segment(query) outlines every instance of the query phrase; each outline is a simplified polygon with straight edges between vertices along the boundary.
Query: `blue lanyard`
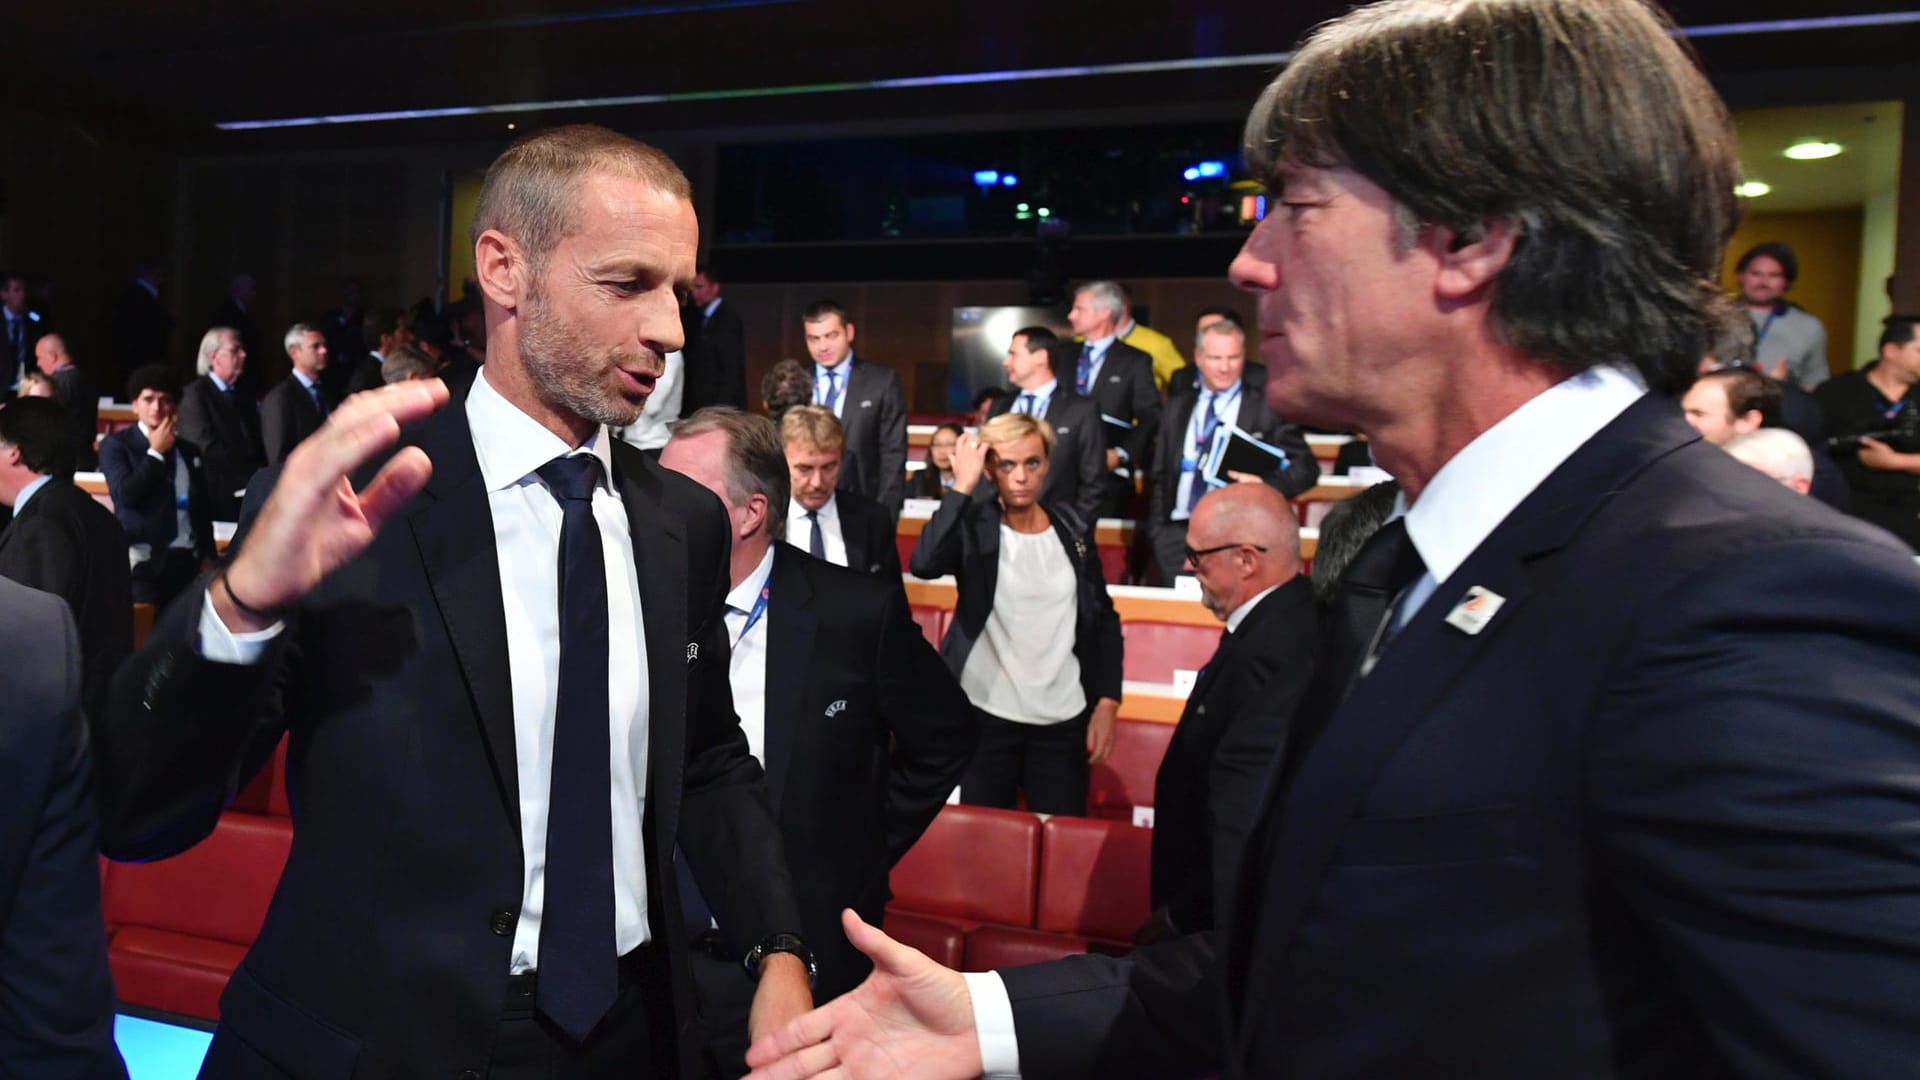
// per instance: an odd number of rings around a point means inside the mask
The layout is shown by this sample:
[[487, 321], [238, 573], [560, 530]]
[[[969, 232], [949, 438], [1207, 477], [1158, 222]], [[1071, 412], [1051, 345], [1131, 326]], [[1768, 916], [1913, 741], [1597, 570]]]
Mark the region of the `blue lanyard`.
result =
[[1766, 319], [1757, 331], [1756, 340], [1756, 347], [1763, 341], [1780, 312], [1780, 308], [1776, 305], [1769, 313]]
[[753, 606], [748, 612], [746, 621], [740, 633], [734, 642], [735, 649], [764, 615], [767, 607], [770, 591], [770, 581], [761, 590]]
[[1237, 385], [1230, 391], [1212, 392], [1213, 399], [1209, 406], [1205, 420], [1200, 419], [1197, 410], [1194, 422], [1195, 434], [1192, 453], [1189, 459], [1196, 462], [1206, 454], [1214, 433], [1221, 421], [1222, 407], [1227, 403], [1229, 395], [1237, 401], [1241, 388]]

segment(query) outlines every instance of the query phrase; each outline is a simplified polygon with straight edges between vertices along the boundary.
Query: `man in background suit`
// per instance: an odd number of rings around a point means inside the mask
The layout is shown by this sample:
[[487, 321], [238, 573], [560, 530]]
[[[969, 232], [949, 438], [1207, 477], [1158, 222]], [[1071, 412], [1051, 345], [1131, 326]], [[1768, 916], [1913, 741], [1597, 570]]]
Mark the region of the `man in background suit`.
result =
[[845, 436], [839, 421], [822, 406], [802, 406], [787, 409], [778, 424], [790, 473], [791, 502], [783, 515], [785, 541], [818, 558], [896, 583], [902, 578], [893, 516], [878, 503], [837, 485], [845, 452]]
[[[679, 425], [660, 460], [711, 489], [727, 508], [733, 531], [729, 603], [730, 668], [735, 704], [753, 753], [766, 766], [770, 794], [794, 875], [803, 928], [820, 962], [815, 999], [823, 1001], [854, 988], [872, 966], [839, 929], [839, 911], [849, 907], [877, 920], [889, 899], [888, 872], [920, 836], [956, 785], [973, 751], [977, 720], [959, 686], [914, 624], [899, 585], [832, 567], [778, 540], [788, 500], [786, 462], [779, 435], [768, 419], [725, 408], [705, 410]], [[744, 1074], [746, 986], [736, 975], [741, 946], [722, 923], [716, 932], [696, 934], [694, 967], [710, 1051], [724, 1077]]]
[[814, 303], [802, 315], [807, 347], [815, 362], [815, 403], [831, 410], [845, 428], [846, 454], [838, 485], [878, 502], [897, 519], [905, 497], [905, 466], [907, 458], [906, 405], [898, 377], [890, 368], [868, 361], [856, 361], [853, 350], [856, 328], [841, 306], [830, 300]]
[[72, 617], [57, 597], [0, 579], [0, 654], [8, 658], [8, 691], [0, 696], [0, 769], [8, 780], [0, 790], [0, 1060], [11, 1074], [48, 1080], [124, 1080], [127, 1072], [113, 1039], [115, 1000], [103, 926], [91, 760], [81, 702], [83, 655]]
[[214, 326], [203, 335], [198, 354], [199, 377], [187, 385], [180, 399], [178, 425], [180, 435], [200, 450], [212, 501], [211, 510], [216, 520], [231, 521], [238, 519], [242, 491], [265, 462], [258, 406], [236, 387], [247, 357], [236, 330]]
[[1306, 423], [1362, 431], [1403, 490], [1402, 508], [1349, 565], [1289, 754], [1269, 781], [1222, 930], [1135, 951], [961, 978], [857, 925], [854, 940], [877, 958], [870, 982], [754, 1050], [752, 1061], [799, 1050], [784, 1080], [836, 1065], [866, 1075], [883, 1054], [909, 1075], [1544, 1076], [1901, 1075], [1920, 1048], [1920, 625], [1920, 569], [1892, 538], [1794, 494], [1697, 438], [1673, 404], [1698, 359], [1733, 222], [1739, 159], [1724, 107], [1662, 17], [1638, 0], [1391, 0], [1318, 27], [1263, 96], [1246, 126], [1248, 166], [1286, 200], [1253, 231], [1231, 273], [1258, 300], [1271, 407]]
[[325, 334], [319, 327], [305, 323], [295, 323], [284, 335], [283, 344], [292, 366], [289, 376], [270, 390], [261, 404], [261, 423], [266, 465], [280, 466], [292, 449], [317, 429], [337, 402], [323, 384], [322, 375], [328, 365], [330, 356]]
[[1114, 281], [1095, 281], [1081, 286], [1076, 292], [1067, 319], [1080, 340], [1077, 354], [1064, 343], [1053, 351], [1055, 370], [1064, 385], [1093, 399], [1101, 416], [1106, 446], [1106, 498], [1099, 516], [1123, 516], [1134, 495], [1134, 476], [1146, 473], [1162, 408], [1149, 355], [1117, 339], [1117, 326], [1126, 316], [1125, 294]]
[[384, 367], [389, 353], [400, 346], [410, 346], [415, 339], [406, 313], [396, 308], [377, 308], [368, 312], [362, 324], [362, 333], [369, 350], [367, 360], [354, 367], [345, 393], [352, 394], [380, 387], [387, 383]]
[[52, 400], [24, 398], [0, 408], [0, 501], [13, 509], [14, 519], [0, 535], [0, 576], [59, 596], [69, 606], [80, 629], [84, 660], [82, 703], [90, 714], [97, 713], [115, 668], [132, 650], [132, 600], [124, 532], [108, 510], [71, 483], [74, 457], [65, 416]]
[[688, 332], [686, 396], [682, 416], [714, 403], [747, 409], [745, 329], [737, 313], [721, 297], [721, 283], [709, 265], [697, 272], [690, 294], [691, 303], [682, 309]]
[[[1095, 523], [1106, 497], [1105, 441], [1098, 409], [1092, 400], [1059, 383], [1051, 365], [1051, 349], [1058, 339], [1049, 328], [1034, 326], [1014, 332], [1003, 365], [1017, 393], [996, 399], [989, 409], [989, 417], [1015, 411], [1047, 420], [1055, 432], [1055, 445], [1040, 498], [1050, 504], [1071, 506], [1089, 525]], [[979, 497], [994, 498], [991, 483], [982, 486]]]
[[34, 364], [36, 343], [46, 331], [46, 326], [37, 313], [29, 310], [26, 278], [21, 275], [0, 270], [0, 395], [5, 395], [15, 387], [23, 373]]
[[[727, 518], [711, 495], [609, 435], [637, 417], [663, 354], [681, 345], [676, 294], [691, 279], [698, 233], [686, 178], [661, 152], [602, 128], [579, 125], [530, 134], [490, 167], [474, 212], [475, 261], [489, 321], [487, 363], [457, 403], [439, 380], [408, 381], [351, 397], [257, 489], [265, 498], [224, 568], [168, 609], [124, 672], [96, 742], [103, 797], [102, 849], [112, 858], [159, 858], [193, 845], [215, 825], [222, 805], [288, 734], [287, 777], [300, 834], [259, 935], [227, 985], [205, 1076], [529, 1077], [693, 1075], [698, 1045], [671, 859], [677, 838], [722, 920], [750, 945], [736, 977], [759, 983], [751, 1023], [763, 1027], [806, 1007], [809, 963], [776, 826], [732, 709], [726, 665]], [[572, 268], [619, 263], [625, 276], [588, 296], [573, 287]], [[538, 353], [522, 334], [580, 343]]]
[[1286, 453], [1264, 474], [1233, 474], [1231, 480], [1261, 482], [1290, 498], [1312, 487], [1319, 478], [1319, 465], [1299, 429], [1272, 413], [1264, 399], [1264, 385], [1257, 387], [1245, 378], [1246, 333], [1236, 324], [1221, 319], [1199, 333], [1194, 360], [1201, 380], [1199, 389], [1178, 395], [1169, 404], [1155, 454], [1150, 493], [1152, 543], [1162, 582], [1171, 585], [1181, 569], [1187, 540], [1187, 519], [1208, 487], [1200, 468], [1218, 427], [1224, 421]]
[[62, 334], [45, 334], [33, 347], [38, 370], [52, 381], [54, 398], [68, 414], [71, 440], [77, 470], [91, 471], [97, 468], [98, 458], [95, 446], [98, 429], [97, 417], [99, 400], [92, 381], [84, 370], [74, 362]]
[[1138, 321], [1133, 314], [1133, 297], [1124, 285], [1120, 285], [1126, 311], [1115, 327], [1115, 333], [1119, 340], [1147, 354], [1151, 362], [1157, 390], [1163, 397], [1171, 396], [1171, 381], [1174, 375], [1186, 367], [1186, 359], [1168, 335]]
[[151, 364], [132, 373], [127, 390], [137, 423], [108, 435], [101, 443], [101, 463], [116, 516], [125, 532], [132, 566], [133, 600], [162, 608], [181, 592], [217, 553], [202, 451], [189, 441], [178, 437], [175, 398], [177, 384], [169, 367]]
[[1135, 937], [1141, 943], [1209, 930], [1217, 924], [1217, 901], [1229, 897], [1268, 771], [1283, 751], [1294, 712], [1312, 676], [1318, 626], [1311, 582], [1302, 574], [1297, 523], [1287, 499], [1263, 484], [1232, 484], [1204, 496], [1186, 525], [1188, 567], [1198, 580], [1204, 605], [1226, 625], [1219, 646], [1196, 680], [1155, 778], [1151, 876], [1152, 913]]

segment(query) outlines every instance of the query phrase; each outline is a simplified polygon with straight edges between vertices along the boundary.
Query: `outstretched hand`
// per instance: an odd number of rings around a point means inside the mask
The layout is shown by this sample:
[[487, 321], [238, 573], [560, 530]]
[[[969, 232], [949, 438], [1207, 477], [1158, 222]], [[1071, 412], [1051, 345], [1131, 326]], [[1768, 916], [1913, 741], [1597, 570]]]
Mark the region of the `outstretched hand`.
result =
[[859, 987], [756, 1041], [747, 1053], [747, 1062], [754, 1070], [746, 1080], [791, 1080], [824, 1075], [851, 1078], [903, 1077], [924, 1080], [957, 1080], [980, 1076], [982, 1065], [971, 1000], [964, 978], [918, 951], [897, 942], [847, 909], [841, 916], [849, 941], [874, 961], [874, 971]]
[[249, 615], [231, 602], [234, 596], [256, 610], [277, 610], [303, 597], [328, 574], [364, 550], [387, 518], [424, 486], [433, 468], [424, 452], [413, 446], [396, 453], [364, 488], [354, 491], [349, 476], [398, 440], [402, 426], [426, 418], [448, 401], [448, 389], [438, 379], [406, 382], [354, 395], [341, 405], [314, 434], [301, 442], [290, 454], [274, 488], [226, 573], [226, 587], [211, 590], [217, 615], [237, 633], [264, 629], [271, 621]]

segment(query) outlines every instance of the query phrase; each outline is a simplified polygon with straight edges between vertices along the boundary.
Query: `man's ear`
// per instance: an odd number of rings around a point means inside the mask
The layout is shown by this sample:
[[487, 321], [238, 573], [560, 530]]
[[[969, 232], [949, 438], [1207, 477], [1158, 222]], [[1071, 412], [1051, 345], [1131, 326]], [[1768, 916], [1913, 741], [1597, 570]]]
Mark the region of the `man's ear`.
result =
[[770, 503], [765, 493], [753, 493], [741, 508], [743, 519], [736, 527], [738, 535], [735, 539], [745, 539], [759, 530], [767, 520]]
[[514, 310], [524, 298], [529, 284], [531, 269], [525, 253], [516, 241], [498, 230], [488, 229], [475, 240], [475, 277], [487, 299], [503, 309]]
[[1460, 301], [1469, 299], [1489, 285], [1508, 266], [1522, 235], [1520, 223], [1514, 218], [1488, 218], [1473, 228], [1459, 230], [1437, 225], [1429, 228], [1425, 242], [1439, 265], [1435, 289], [1442, 299]]

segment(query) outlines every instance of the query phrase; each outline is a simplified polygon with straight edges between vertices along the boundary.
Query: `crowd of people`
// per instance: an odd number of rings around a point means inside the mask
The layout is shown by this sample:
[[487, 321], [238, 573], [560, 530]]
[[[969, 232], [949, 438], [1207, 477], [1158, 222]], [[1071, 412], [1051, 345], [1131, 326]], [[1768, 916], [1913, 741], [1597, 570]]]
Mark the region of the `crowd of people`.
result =
[[[1738, 174], [1723, 107], [1654, 11], [1634, 0], [1390, 0], [1317, 30], [1252, 109], [1246, 156], [1277, 200], [1229, 271], [1258, 310], [1198, 312], [1188, 353], [1140, 321], [1119, 282], [1083, 282], [1056, 329], [1021, 327], [970, 423], [941, 423], [912, 470], [900, 377], [857, 349], [855, 313], [826, 299], [800, 313], [807, 358], [776, 362], [750, 401], [743, 324], [698, 248], [689, 181], [659, 150], [589, 124], [529, 134], [494, 161], [474, 212], [471, 302], [457, 309], [367, 307], [351, 278], [337, 306], [279, 336], [291, 373], [263, 394], [246, 373], [262, 348], [251, 275], [237, 275], [183, 382], [165, 356], [126, 352], [132, 424], [97, 440], [94, 384], [15, 275], [0, 274], [11, 401], [0, 407], [0, 636], [29, 669], [1, 707], [20, 736], [0, 918], [5, 967], [46, 983], [0, 997], [0, 1063], [46, 1061], [49, 1075], [118, 1076], [95, 856], [145, 861], [190, 849], [282, 739], [297, 836], [265, 925], [228, 984], [205, 1076], [988, 1076], [1901, 1074], [1920, 1056], [1920, 630], [1920, 341], [1914, 318], [1890, 318], [1868, 366], [1831, 377], [1823, 327], [1785, 297], [1799, 270], [1790, 247], [1764, 242], [1739, 257], [1735, 298], [1716, 285]], [[1191, 576], [1224, 634], [1191, 689], [1158, 777], [1149, 906], [1133, 951], [960, 976], [882, 934], [889, 873], [948, 800], [1077, 816], [1116, 737], [1125, 643], [1096, 540], [1100, 518], [1136, 517], [1141, 581]], [[1320, 478], [1307, 429], [1365, 433], [1349, 457], [1393, 476], [1333, 508], [1309, 572], [1292, 503]], [[904, 572], [955, 579], [955, 609], [937, 648], [913, 620], [896, 535], [908, 498], [932, 503]], [[133, 649], [133, 604], [158, 611], [146, 643]], [[72, 482], [97, 464], [111, 511]]]

